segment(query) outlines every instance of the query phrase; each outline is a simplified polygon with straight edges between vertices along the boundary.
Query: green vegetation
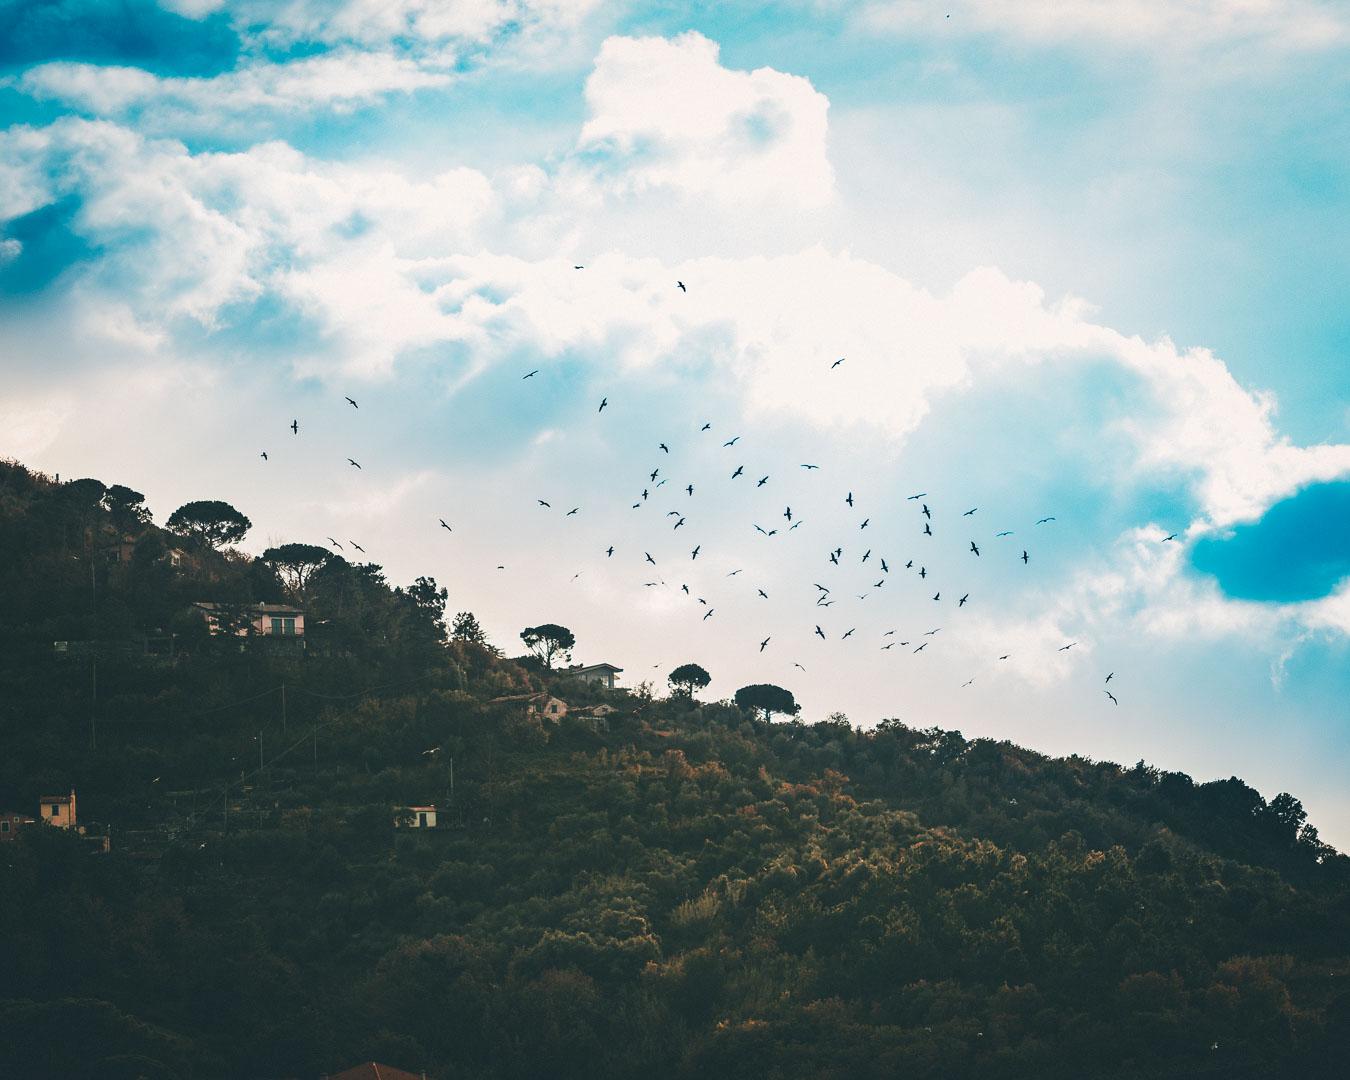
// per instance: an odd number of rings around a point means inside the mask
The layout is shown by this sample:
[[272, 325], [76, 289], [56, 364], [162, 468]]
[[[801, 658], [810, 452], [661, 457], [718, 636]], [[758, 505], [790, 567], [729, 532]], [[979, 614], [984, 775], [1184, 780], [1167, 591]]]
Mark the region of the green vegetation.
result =
[[521, 632], [520, 637], [532, 654], [548, 669], [552, 668], [554, 660], [560, 658], [565, 662], [569, 662], [571, 658], [570, 650], [575, 646], [575, 638], [572, 632], [566, 627], [551, 623], [527, 628]]
[[[311, 1077], [372, 1057], [438, 1077], [1061, 1078], [1340, 1077], [1350, 1038], [1350, 861], [1322, 843], [1292, 795], [1265, 799], [1237, 778], [1206, 783], [1150, 767], [1045, 757], [1017, 746], [889, 720], [862, 732], [844, 720], [767, 722], [760, 714], [796, 711], [782, 688], [744, 687], [737, 704], [638, 696], [560, 680], [556, 690], [574, 708], [604, 701], [618, 707], [604, 725], [570, 715], [555, 725], [502, 698], [550, 689], [559, 674], [502, 658], [466, 611], [445, 628], [446, 591], [430, 578], [393, 588], [378, 567], [324, 554], [305, 579], [306, 644], [210, 633], [189, 604], [281, 602], [298, 587], [278, 576], [282, 563], [205, 546], [179, 559], [167, 536], [93, 481], [59, 484], [0, 462], [0, 808], [32, 813], [39, 795], [78, 788], [80, 817], [111, 828], [112, 853], [98, 856], [62, 830], [31, 827], [0, 853], [0, 1074], [30, 1077]], [[403, 806], [440, 806], [437, 830], [393, 829]]]

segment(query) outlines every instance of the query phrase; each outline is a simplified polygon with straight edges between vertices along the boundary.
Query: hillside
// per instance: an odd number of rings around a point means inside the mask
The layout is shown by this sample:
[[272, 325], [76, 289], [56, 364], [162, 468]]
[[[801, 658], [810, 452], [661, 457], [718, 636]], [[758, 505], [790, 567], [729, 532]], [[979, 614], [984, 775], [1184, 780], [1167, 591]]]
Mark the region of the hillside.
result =
[[[1350, 859], [1320, 842], [1293, 795], [1266, 798], [1236, 778], [1205, 783], [1151, 766], [1049, 758], [1016, 746], [886, 719], [863, 731], [840, 719], [771, 721], [726, 703], [596, 688], [494, 647], [434, 580], [393, 587], [377, 566], [297, 545], [254, 560], [202, 526], [156, 527], [136, 491], [84, 479], [62, 485], [13, 463], [0, 466], [0, 810], [32, 815], [41, 796], [77, 789], [80, 819], [111, 838], [108, 854], [64, 829], [25, 827], [0, 855], [0, 1077], [312, 1077], [372, 1058], [437, 1077], [1080, 1078], [1338, 1076], [1350, 1047]], [[304, 612], [304, 640], [211, 631], [198, 603], [240, 620], [259, 602]], [[557, 723], [527, 712], [528, 695], [549, 691], [574, 710]], [[394, 828], [403, 807], [436, 805], [436, 829]], [[615, 709], [603, 717], [576, 715], [599, 702]]]

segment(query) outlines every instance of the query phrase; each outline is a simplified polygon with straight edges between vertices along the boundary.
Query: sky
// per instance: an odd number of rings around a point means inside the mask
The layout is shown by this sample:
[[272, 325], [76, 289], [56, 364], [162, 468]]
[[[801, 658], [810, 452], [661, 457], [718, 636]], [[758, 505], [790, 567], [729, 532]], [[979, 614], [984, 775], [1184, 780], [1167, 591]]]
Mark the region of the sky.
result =
[[888, 717], [1067, 754], [1228, 778], [1301, 798], [1326, 841], [1350, 847], [1350, 214], [1350, 9], [1317, 0], [863, 0], [788, 0], [762, 5], [574, 0], [0, 0], [0, 453], [67, 479], [89, 475], [142, 490], [160, 522], [189, 499], [227, 499], [255, 522], [246, 551], [288, 541], [359, 543], [395, 584], [432, 574], [510, 656], [524, 627], [557, 621], [576, 633], [576, 661], [617, 663], [630, 687], [695, 661], [711, 672], [710, 698], [762, 681], [790, 688], [810, 721], [839, 711], [863, 727]]

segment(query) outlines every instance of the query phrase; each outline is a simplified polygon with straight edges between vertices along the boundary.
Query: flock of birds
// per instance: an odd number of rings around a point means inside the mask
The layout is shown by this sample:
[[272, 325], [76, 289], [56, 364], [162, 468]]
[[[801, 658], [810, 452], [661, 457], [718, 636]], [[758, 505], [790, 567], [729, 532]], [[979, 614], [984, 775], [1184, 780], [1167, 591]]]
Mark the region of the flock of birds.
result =
[[[913, 654], [923, 653], [943, 628], [939, 625], [912, 639], [901, 637], [895, 628], [882, 633], [879, 649], [910, 648]], [[865, 592], [852, 594], [861, 601], [890, 582], [893, 561], [866, 546], [857, 564], [873, 563], [878, 577]], [[644, 473], [646, 480], [630, 506], [639, 511], [651, 503], [671, 480], [659, 464]], [[906, 502], [916, 504], [915, 533], [926, 543], [934, 539], [934, 515], [926, 491], [908, 495]], [[781, 511], [782, 524], [769, 527], [751, 521], [755, 532], [767, 538], [799, 529], [805, 522], [789, 503]], [[922, 556], [908, 559], [895, 568], [929, 585], [930, 571]], [[835, 588], [813, 580], [815, 609], [825, 610], [836, 604]], [[679, 591], [703, 607], [702, 622], [713, 617], [717, 609], [707, 598], [695, 594], [687, 584], [680, 584]], [[642, 582], [645, 588], [668, 587], [656, 558], [644, 549], [642, 566], [657, 568], [657, 579]], [[845, 557], [845, 545], [837, 542], [823, 557], [830, 567], [840, 567]], [[667, 519], [674, 518], [670, 532], [677, 532], [689, 522], [685, 511], [678, 507], [664, 511]], [[972, 536], [964, 550], [968, 558], [983, 559], [992, 554]], [[682, 504], [689, 505], [699, 487], [691, 480], [672, 489], [683, 493]], [[738, 460], [727, 475], [729, 484], [746, 478], [746, 464]], [[847, 490], [840, 501], [849, 513], [861, 514], [853, 491]], [[960, 610], [973, 600], [969, 590], [957, 597], [949, 588], [948, 599]], [[1116, 677], [1114, 670], [1106, 675], [1101, 691], [1114, 706], [1120, 703], [1108, 686]], [[1030, 547], [1022, 547], [1013, 559], [1026, 567], [1033, 561]], [[688, 563], [696, 563], [704, 549], [699, 541], [688, 548]], [[820, 473], [821, 465], [811, 462], [799, 463], [799, 469], [806, 474]], [[1056, 517], [1050, 514], [1034, 520], [1034, 530], [1055, 523]], [[754, 489], [763, 489], [773, 480], [772, 472], [753, 480]], [[721, 443], [724, 450], [736, 450], [743, 437], [735, 435]], [[827, 641], [830, 637], [819, 622], [811, 621], [814, 636]], [[852, 522], [861, 535], [872, 525], [871, 516]], [[618, 548], [612, 542], [599, 550], [606, 560], [614, 558]], [[658, 440], [653, 452], [671, 456], [670, 443]], [[771, 634], [758, 642], [757, 652], [763, 654], [774, 641]], [[965, 510], [955, 520], [975, 519], [979, 505]], [[549, 499], [537, 498], [537, 508], [546, 512], [555, 509]], [[597, 417], [611, 407], [607, 396], [601, 397], [596, 412]], [[1014, 530], [1001, 530], [992, 535], [995, 542], [1014, 536]], [[841, 357], [830, 362], [825, 374], [839, 369], [847, 358]], [[943, 604], [943, 588], [935, 588], [930, 603]], [[578, 516], [583, 508], [574, 505], [563, 513], [564, 518]], [[299, 419], [293, 419], [288, 426], [293, 436], [300, 435]], [[859, 628], [849, 627], [838, 640], [852, 639]], [[340, 541], [330, 536], [328, 542], [338, 552], [346, 549]], [[522, 381], [536, 378], [541, 369], [533, 369], [521, 376]], [[1068, 652], [1079, 643], [1075, 640], [1058, 647], [1058, 652]], [[439, 527], [453, 533], [453, 526], [444, 518], [438, 518]], [[762, 587], [754, 586], [757, 597], [767, 600], [770, 594]], [[710, 420], [698, 428], [701, 436], [713, 431]], [[362, 467], [358, 461], [348, 456], [347, 466], [361, 471]], [[365, 549], [350, 538], [346, 543], [364, 555]], [[344, 401], [353, 409], [360, 409], [357, 401], [348, 395]], [[1177, 540], [1176, 532], [1161, 538], [1161, 543]], [[743, 570], [734, 568], [725, 577], [736, 578]], [[688, 291], [684, 281], [675, 282], [682, 294]], [[999, 662], [1011, 660], [1011, 653], [997, 656]], [[962, 688], [974, 684], [974, 676], [962, 684]], [[795, 661], [792, 667], [805, 671], [805, 666]], [[584, 265], [574, 265], [573, 270], [584, 270]], [[268, 460], [267, 451], [261, 452], [261, 459]], [[576, 571], [573, 582], [585, 571]]]

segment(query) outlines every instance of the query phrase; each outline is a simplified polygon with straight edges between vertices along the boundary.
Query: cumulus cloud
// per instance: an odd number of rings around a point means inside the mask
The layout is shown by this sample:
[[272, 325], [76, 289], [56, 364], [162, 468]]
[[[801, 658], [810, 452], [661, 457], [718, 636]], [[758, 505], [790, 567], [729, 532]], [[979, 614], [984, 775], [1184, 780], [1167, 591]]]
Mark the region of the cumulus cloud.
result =
[[921, 0], [877, 0], [864, 6], [859, 17], [868, 29], [908, 33], [981, 33], [1036, 42], [1096, 42], [1161, 51], [1186, 50], [1204, 46], [1254, 44], [1284, 51], [1312, 51], [1343, 47], [1350, 42], [1350, 21], [1343, 6], [1323, 0], [1179, 0], [1161, 3], [1150, 0], [950, 0], [942, 9]]
[[767, 199], [797, 206], [819, 206], [831, 199], [835, 183], [826, 150], [828, 99], [803, 78], [766, 67], [747, 72], [721, 66], [718, 44], [692, 31], [673, 39], [614, 37], [605, 40], [584, 91], [590, 114], [580, 133], [579, 148], [606, 189], [622, 192], [661, 189], [746, 203]]

